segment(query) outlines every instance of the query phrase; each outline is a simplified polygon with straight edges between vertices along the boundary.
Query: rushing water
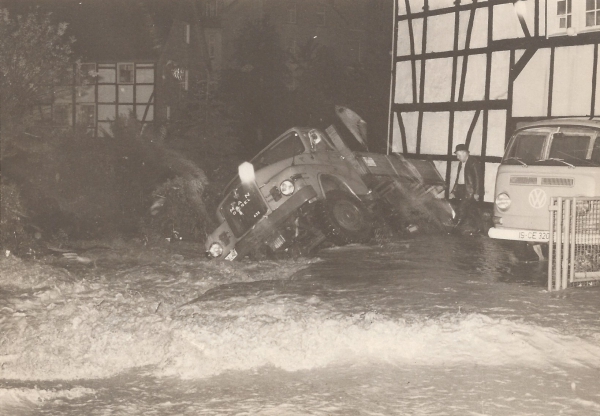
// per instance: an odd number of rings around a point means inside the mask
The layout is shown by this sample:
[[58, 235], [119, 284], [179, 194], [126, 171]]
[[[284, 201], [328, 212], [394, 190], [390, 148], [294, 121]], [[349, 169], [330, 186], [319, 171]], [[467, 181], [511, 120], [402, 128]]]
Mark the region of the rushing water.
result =
[[600, 415], [600, 288], [594, 287], [547, 293], [545, 264], [524, 261], [529, 256], [488, 238], [443, 236], [390, 242], [380, 246], [353, 246], [320, 252], [320, 260], [292, 275], [251, 282], [234, 282], [217, 286], [160, 316], [155, 309], [122, 311], [119, 319], [102, 314], [101, 305], [92, 308], [60, 306], [69, 323], [40, 326], [40, 343], [29, 343], [17, 359], [4, 358], [0, 381], [0, 413], [19, 415], [202, 415], [223, 414], [256, 415]]

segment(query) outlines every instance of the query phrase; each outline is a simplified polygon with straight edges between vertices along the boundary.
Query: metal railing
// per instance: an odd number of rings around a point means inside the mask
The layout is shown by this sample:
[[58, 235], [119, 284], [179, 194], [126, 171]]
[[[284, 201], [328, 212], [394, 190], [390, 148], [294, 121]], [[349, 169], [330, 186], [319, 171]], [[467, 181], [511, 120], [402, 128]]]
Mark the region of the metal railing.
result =
[[550, 214], [550, 222], [548, 274], [548, 291], [564, 289], [568, 287], [600, 285], [600, 197], [584, 198], [567, 198], [552, 198], [549, 206]]

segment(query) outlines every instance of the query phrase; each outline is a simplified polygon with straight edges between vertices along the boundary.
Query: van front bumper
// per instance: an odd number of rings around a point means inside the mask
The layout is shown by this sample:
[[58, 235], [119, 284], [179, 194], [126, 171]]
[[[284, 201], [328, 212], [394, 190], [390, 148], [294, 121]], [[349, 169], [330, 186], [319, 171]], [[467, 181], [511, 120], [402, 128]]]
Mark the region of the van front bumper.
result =
[[493, 227], [488, 230], [488, 235], [490, 238], [507, 240], [547, 243], [549, 240], [549, 231], [545, 230], [516, 229], [512, 229]]

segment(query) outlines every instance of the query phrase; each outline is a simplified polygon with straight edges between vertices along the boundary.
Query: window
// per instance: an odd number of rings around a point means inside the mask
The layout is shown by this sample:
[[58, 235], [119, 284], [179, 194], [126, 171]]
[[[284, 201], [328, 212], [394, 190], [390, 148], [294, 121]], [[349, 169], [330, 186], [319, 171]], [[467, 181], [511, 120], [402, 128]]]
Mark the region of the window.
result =
[[171, 108], [170, 106], [166, 106], [166, 119], [169, 120], [171, 119]]
[[78, 65], [77, 78], [76, 76], [77, 85], [85, 85], [94, 84], [96, 76], [98, 75], [96, 71], [96, 63], [83, 63]]
[[122, 84], [123, 83], [134, 83], [134, 63], [118, 63], [118, 83]]
[[591, 27], [600, 25], [600, 0], [586, 0], [586, 22], [585, 27]]
[[95, 123], [96, 110], [96, 106], [93, 104], [81, 104], [77, 106], [77, 111], [76, 120], [77, 124], [88, 127], [94, 127]]
[[113, 83], [113, 85], [116, 81], [116, 71], [114, 63], [113, 65], [99, 66], [98, 69], [98, 83]]
[[324, 5], [319, 5], [318, 4], [316, 13], [317, 17], [317, 26], [325, 26], [326, 24], [326, 9]]
[[543, 153], [545, 142], [548, 137], [547, 133], [536, 133], [524, 131], [526, 132], [519, 133], [512, 141], [503, 161], [506, 164], [514, 164], [518, 165], [523, 163], [530, 164], [543, 158]]
[[559, 28], [564, 29], [572, 27], [572, 0], [558, 0], [557, 3], [557, 13]]
[[596, 31], [600, 29], [600, 0], [548, 0], [548, 36], [563, 35], [567, 35], [574, 36], [581, 32]]
[[291, 158], [304, 152], [305, 150], [304, 145], [298, 134], [294, 132], [289, 134], [285, 137], [276, 142], [276, 143], [262, 152], [253, 159], [252, 162], [257, 170], [265, 166], [287, 159]]
[[189, 71], [186, 69], [184, 72], [183, 83], [182, 81], [182, 86], [185, 91], [188, 91], [189, 87]]
[[190, 42], [190, 33], [191, 27], [190, 29], [190, 24], [185, 24], [185, 30], [184, 39], [186, 44], [189, 44]]
[[295, 1], [289, 1], [288, 4], [288, 18], [287, 22], [291, 24], [296, 24], [297, 22], [297, 6]]
[[136, 83], [154, 83], [154, 64], [136, 64]]

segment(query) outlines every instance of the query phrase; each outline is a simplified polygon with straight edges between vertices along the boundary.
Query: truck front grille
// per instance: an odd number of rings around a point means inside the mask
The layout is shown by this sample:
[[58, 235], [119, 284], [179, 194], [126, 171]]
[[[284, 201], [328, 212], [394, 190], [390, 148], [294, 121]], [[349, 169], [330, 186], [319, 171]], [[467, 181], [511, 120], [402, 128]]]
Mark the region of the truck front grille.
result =
[[232, 230], [234, 235], [239, 238], [263, 217], [268, 209], [255, 183], [249, 184], [240, 184], [229, 193], [221, 206], [220, 210]]

